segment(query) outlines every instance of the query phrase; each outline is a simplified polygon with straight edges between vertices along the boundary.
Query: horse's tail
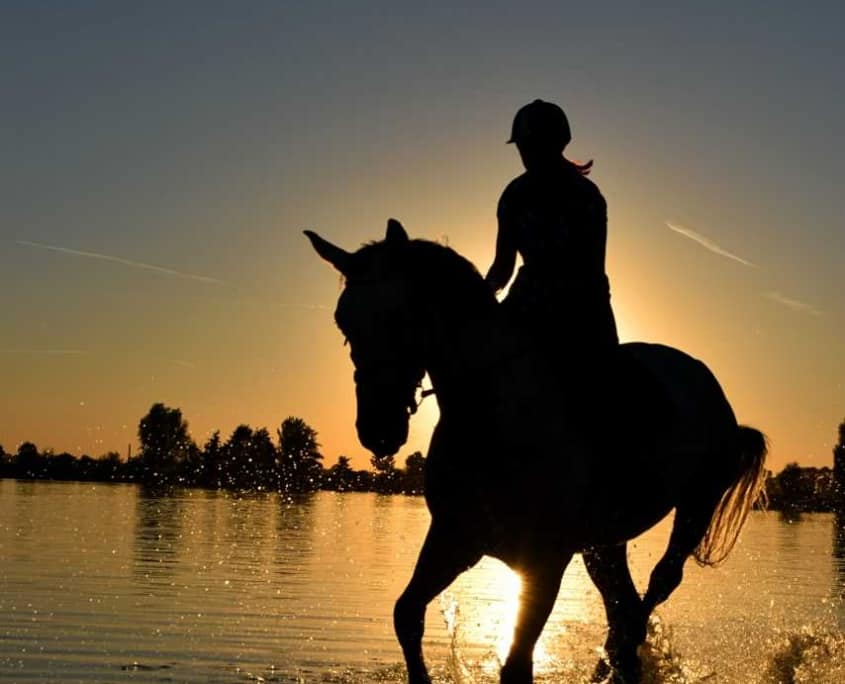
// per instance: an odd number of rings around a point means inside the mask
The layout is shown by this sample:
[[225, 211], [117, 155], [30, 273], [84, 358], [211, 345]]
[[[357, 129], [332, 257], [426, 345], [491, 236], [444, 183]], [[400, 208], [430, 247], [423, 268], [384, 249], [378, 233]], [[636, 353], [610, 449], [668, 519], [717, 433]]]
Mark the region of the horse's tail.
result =
[[723, 495], [712, 515], [709, 527], [693, 554], [697, 562], [701, 565], [716, 566], [725, 560], [735, 544], [749, 512], [756, 503], [765, 504], [765, 458], [768, 452], [768, 444], [765, 435], [758, 430], [745, 426], [738, 426], [737, 441], [739, 460], [737, 472], [733, 482]]

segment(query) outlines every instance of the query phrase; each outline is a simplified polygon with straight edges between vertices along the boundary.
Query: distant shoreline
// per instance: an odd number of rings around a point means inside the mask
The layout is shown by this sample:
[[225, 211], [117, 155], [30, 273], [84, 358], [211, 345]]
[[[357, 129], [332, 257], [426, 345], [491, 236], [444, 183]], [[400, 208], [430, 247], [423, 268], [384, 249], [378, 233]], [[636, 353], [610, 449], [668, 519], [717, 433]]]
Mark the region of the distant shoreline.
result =
[[[340, 493], [366, 493], [412, 495], [423, 495], [421, 476], [409, 483], [406, 471], [395, 469], [389, 472], [351, 471], [352, 476], [342, 483], [327, 477], [316, 487], [305, 490], [286, 488], [221, 486], [185, 481], [178, 478], [158, 481], [142, 478], [131, 472], [132, 463], [119, 461], [110, 458], [92, 459], [85, 457], [76, 464], [83, 472], [73, 473], [65, 471], [62, 476], [51, 476], [46, 468], [36, 474], [20, 473], [14, 463], [5, 462], [0, 465], [0, 479], [24, 482], [65, 482], [138, 485], [164, 492], [175, 489], [194, 489], [208, 491], [222, 491], [242, 494], [259, 493], [278, 493], [282, 495], [302, 494], [317, 491], [330, 491]], [[789, 464], [777, 475], [770, 474], [766, 481], [766, 505], [754, 508], [782, 513], [788, 517], [811, 513], [834, 513], [845, 514], [845, 506], [839, 497], [831, 468], [802, 467], [795, 464]], [[63, 458], [65, 466], [70, 464]]]

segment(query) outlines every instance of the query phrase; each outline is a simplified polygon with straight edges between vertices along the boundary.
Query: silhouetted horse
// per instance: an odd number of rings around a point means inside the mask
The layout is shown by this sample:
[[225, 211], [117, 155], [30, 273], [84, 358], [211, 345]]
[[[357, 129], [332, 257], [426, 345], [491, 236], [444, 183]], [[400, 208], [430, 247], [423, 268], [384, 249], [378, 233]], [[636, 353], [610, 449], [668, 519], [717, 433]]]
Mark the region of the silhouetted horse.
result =
[[[621, 346], [619, 368], [639, 368], [616, 388], [601, 420], [590, 420], [578, 400], [569, 396], [564, 371], [525, 348], [474, 266], [450, 249], [425, 240], [410, 240], [399, 222], [390, 220], [385, 239], [350, 254], [306, 230], [317, 252], [346, 276], [335, 321], [351, 346], [357, 401], [357, 430], [361, 443], [377, 456], [393, 455], [406, 440], [410, 415], [416, 409], [415, 392], [427, 370], [440, 407], [440, 419], [432, 435], [425, 473], [425, 495], [432, 519], [410, 583], [395, 605], [394, 622], [412, 684], [430, 682], [421, 652], [426, 605], [484, 554], [499, 558], [522, 576], [523, 586], [514, 638], [500, 675], [503, 683], [532, 682], [532, 651], [555, 601], [564, 570], [574, 553], [582, 552], [587, 570], [602, 595], [608, 619], [607, 657], [596, 666], [595, 680], [611, 675], [618, 681], [636, 682], [641, 672], [636, 648], [645, 641], [648, 616], [680, 583], [685, 560], [691, 554], [704, 565], [724, 559], [760, 489], [766, 446], [762, 433], [739, 425], [717, 381], [702, 363], [670, 347], [638, 343]], [[654, 568], [644, 597], [637, 593], [627, 565], [626, 542], [654, 525], [674, 508], [676, 513], [667, 551]], [[668, 408], [647, 412], [641, 406], [653, 401]]]

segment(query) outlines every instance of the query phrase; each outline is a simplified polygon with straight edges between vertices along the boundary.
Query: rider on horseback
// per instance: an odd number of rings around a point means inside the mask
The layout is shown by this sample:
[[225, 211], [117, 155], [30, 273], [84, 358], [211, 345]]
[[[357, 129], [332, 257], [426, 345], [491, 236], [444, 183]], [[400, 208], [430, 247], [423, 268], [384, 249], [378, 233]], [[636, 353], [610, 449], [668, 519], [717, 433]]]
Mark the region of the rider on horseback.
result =
[[556, 356], [565, 358], [570, 369], [593, 365], [618, 345], [616, 326], [610, 303], [609, 282], [605, 272], [605, 253], [607, 229], [606, 203], [596, 185], [586, 178], [593, 161], [582, 165], [566, 159], [562, 152], [571, 139], [568, 121], [560, 106], [538, 99], [520, 109], [514, 118], [510, 143], [516, 144], [526, 171], [509, 184], [500, 198], [497, 211], [498, 227], [495, 258], [485, 279], [496, 293], [510, 281], [518, 252], [523, 262], [504, 304], [517, 321]]

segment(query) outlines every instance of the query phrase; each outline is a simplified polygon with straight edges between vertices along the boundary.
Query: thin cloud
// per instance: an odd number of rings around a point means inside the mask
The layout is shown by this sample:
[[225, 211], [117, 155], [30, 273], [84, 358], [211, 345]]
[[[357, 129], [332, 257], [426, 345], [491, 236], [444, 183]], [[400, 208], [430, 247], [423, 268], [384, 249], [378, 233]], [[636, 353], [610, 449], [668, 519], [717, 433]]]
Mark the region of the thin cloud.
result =
[[697, 232], [692, 230], [667, 221], [666, 224], [669, 229], [697, 243], [706, 249], [716, 254], [750, 267], [756, 267], [755, 264], [726, 250], [713, 241]]
[[297, 303], [282, 303], [275, 305], [281, 308], [294, 309], [299, 309], [315, 311], [331, 310], [331, 307], [325, 305], [319, 304]]
[[83, 350], [73, 349], [0, 349], [0, 353], [5, 354], [45, 355], [80, 355], [88, 353]]
[[784, 295], [776, 291], [770, 291], [765, 293], [766, 297], [786, 307], [798, 312], [805, 313], [815, 316], [820, 316], [823, 312], [812, 305]]
[[202, 282], [218, 284], [226, 284], [224, 281], [211, 277], [179, 271], [163, 267], [104, 254], [77, 250], [64, 247], [22, 240], [16, 240], [17, 244], [33, 248], [53, 251], [66, 254], [113, 262], [132, 267]]

